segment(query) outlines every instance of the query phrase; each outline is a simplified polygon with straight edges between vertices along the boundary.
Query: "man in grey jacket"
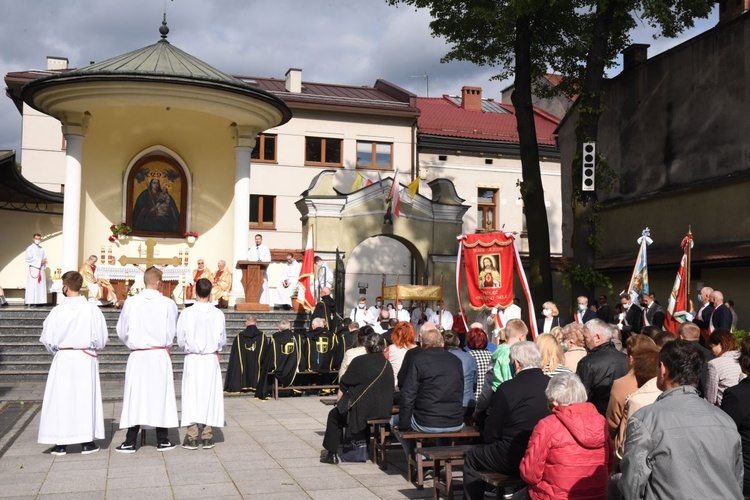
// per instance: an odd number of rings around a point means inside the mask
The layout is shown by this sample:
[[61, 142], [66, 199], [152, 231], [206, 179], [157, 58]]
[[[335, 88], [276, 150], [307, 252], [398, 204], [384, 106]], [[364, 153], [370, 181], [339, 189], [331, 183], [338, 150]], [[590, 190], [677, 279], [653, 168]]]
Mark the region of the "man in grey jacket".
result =
[[743, 462], [740, 437], [735, 423], [727, 414], [700, 397], [696, 388], [701, 376], [704, 360], [702, 353], [688, 341], [678, 340], [665, 344], [660, 352], [657, 374], [657, 386], [663, 392], [654, 403], [640, 409], [628, 418], [624, 457], [621, 463], [622, 477], [621, 488], [626, 499], [676, 499], [701, 498], [742, 499]]

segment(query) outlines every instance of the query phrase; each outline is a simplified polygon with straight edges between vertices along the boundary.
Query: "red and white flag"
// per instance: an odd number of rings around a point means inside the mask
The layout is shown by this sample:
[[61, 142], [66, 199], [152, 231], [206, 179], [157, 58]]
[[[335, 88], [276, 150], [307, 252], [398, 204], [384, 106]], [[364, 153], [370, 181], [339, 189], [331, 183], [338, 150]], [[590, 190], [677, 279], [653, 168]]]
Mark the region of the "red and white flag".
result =
[[677, 274], [669, 297], [664, 326], [665, 329], [676, 335], [681, 324], [690, 320], [689, 310], [690, 306], [688, 297], [689, 283], [690, 255], [693, 243], [692, 233], [690, 231], [687, 236], [682, 241], [681, 246], [683, 250], [683, 254]]
[[400, 185], [398, 181], [398, 170], [396, 170], [394, 176], [390, 193], [389, 194], [389, 200], [391, 203], [391, 212], [393, 216], [400, 216]]
[[308, 236], [298, 283], [298, 291], [296, 300], [307, 310], [310, 311], [314, 310], [315, 302], [313, 296], [314, 272], [314, 259], [313, 236], [313, 224], [308, 227]]

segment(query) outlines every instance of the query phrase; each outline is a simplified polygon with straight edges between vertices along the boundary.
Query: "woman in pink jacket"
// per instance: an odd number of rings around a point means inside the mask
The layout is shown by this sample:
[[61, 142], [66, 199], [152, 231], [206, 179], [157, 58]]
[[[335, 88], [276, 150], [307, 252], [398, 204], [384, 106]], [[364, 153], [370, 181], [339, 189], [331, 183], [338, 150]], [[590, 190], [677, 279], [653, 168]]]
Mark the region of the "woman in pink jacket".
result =
[[[613, 467], [613, 444], [608, 432], [606, 420], [587, 399], [586, 390], [577, 375], [570, 373], [561, 373], [552, 378], [545, 392], [553, 414], [539, 421], [534, 429], [520, 467], [521, 478], [528, 484], [525, 498], [538, 499], [601, 499], [606, 497], [609, 474]], [[519, 492], [514, 498], [524, 498], [524, 493]]]

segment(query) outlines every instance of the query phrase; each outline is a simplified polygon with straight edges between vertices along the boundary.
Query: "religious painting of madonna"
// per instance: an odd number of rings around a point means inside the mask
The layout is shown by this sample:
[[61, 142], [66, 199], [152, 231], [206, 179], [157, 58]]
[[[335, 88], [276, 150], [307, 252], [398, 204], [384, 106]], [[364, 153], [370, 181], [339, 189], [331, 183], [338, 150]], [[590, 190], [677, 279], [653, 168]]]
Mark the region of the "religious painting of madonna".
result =
[[182, 167], [171, 158], [161, 155], [143, 157], [134, 165], [129, 174], [127, 184], [127, 223], [132, 227], [134, 235], [181, 238], [186, 229], [187, 182]]

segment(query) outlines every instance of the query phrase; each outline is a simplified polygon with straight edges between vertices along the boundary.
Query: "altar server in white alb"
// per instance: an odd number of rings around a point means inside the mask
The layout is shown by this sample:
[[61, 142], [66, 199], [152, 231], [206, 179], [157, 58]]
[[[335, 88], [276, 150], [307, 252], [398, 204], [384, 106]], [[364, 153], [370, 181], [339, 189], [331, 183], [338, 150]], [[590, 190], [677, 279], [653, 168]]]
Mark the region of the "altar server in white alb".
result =
[[199, 279], [195, 284], [196, 302], [192, 307], [183, 310], [177, 322], [177, 342], [185, 353], [182, 383], [182, 402], [181, 425], [188, 428], [182, 445], [184, 449], [194, 450], [198, 448], [199, 425], [203, 426], [200, 436], [203, 449], [209, 449], [214, 447], [212, 427], [223, 427], [224, 421], [223, 385], [218, 354], [226, 343], [225, 314], [210, 303], [211, 283], [208, 279]]
[[442, 331], [452, 330], [453, 324], [453, 317], [452, 313], [444, 308], [444, 302], [440, 299], [437, 304], [435, 312], [428, 318], [428, 322], [429, 322], [437, 326], [439, 331], [444, 332]]
[[47, 304], [47, 292], [46, 271], [47, 258], [43, 248], [41, 246], [41, 234], [34, 232], [32, 244], [27, 247], [25, 254], [25, 261], [28, 267], [26, 280], [25, 299], [25, 304], [30, 306], [39, 305]]
[[160, 291], [162, 283], [162, 271], [150, 266], [143, 275], [145, 290], [125, 301], [117, 326], [118, 337], [131, 351], [127, 362], [122, 412], [120, 419], [120, 429], [128, 429], [125, 441], [115, 450], [124, 453], [136, 453], [136, 440], [140, 426], [156, 429], [157, 451], [172, 450], [175, 446], [168, 438], [168, 428], [178, 428], [178, 422], [170, 348], [174, 342], [177, 318], [177, 308], [173, 300], [162, 295]]
[[283, 267], [280, 282], [276, 289], [275, 308], [283, 307], [285, 309], [292, 309], [292, 296], [297, 289], [298, 281], [301, 268], [301, 264], [296, 261], [291, 253], [287, 253], [286, 262]]
[[68, 271], [62, 277], [62, 291], [66, 298], [52, 310], [44, 322], [40, 340], [54, 357], [48, 375], [41, 413], [38, 442], [42, 444], [53, 444], [51, 455], [66, 455], [67, 445], [81, 443], [82, 455], [100, 451], [94, 439], [104, 439], [105, 435], [97, 352], [105, 347], [107, 339], [107, 326], [103, 315], [96, 305], [79, 295], [83, 280], [80, 272]]

